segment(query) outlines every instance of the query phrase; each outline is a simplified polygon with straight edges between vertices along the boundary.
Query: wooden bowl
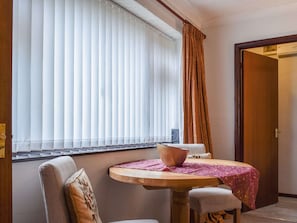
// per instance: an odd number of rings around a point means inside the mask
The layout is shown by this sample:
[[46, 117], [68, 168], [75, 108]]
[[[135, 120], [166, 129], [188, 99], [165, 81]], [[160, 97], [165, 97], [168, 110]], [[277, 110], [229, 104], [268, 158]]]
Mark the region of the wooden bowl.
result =
[[169, 167], [172, 166], [181, 166], [184, 162], [187, 157], [189, 150], [187, 149], [177, 147], [169, 146], [170, 145], [157, 144], [157, 149], [159, 153], [160, 157], [160, 158], [165, 165]]

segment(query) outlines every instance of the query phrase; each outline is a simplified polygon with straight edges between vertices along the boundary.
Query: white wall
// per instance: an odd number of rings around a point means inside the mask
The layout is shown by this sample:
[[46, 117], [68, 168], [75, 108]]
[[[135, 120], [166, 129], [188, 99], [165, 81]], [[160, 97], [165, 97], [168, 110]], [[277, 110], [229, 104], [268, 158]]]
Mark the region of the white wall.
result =
[[[103, 222], [122, 219], [147, 218], [154, 218], [163, 223], [169, 222], [170, 216], [170, 196], [168, 190], [146, 190], [141, 186], [122, 183], [112, 180], [108, 175], [108, 167], [118, 163], [147, 158], [154, 158], [158, 157], [156, 149], [147, 149], [143, 150], [138, 150], [104, 153], [89, 155], [74, 156], [78, 168], [85, 168], [93, 187], [99, 207], [99, 212]], [[38, 167], [44, 160], [36, 161], [13, 163], [13, 223], [45, 223], [45, 216], [38, 174]]]
[[297, 165], [297, 109], [297, 55], [292, 57], [279, 58], [279, 128], [280, 132], [279, 137], [279, 191], [281, 193], [293, 194], [297, 194], [297, 179], [296, 175]]
[[296, 7], [294, 10], [290, 9], [286, 11], [284, 10], [277, 12], [273, 15], [265, 12], [266, 17], [262, 19], [260, 15], [253, 19], [249, 15], [249, 20], [242, 18], [237, 20], [239, 22], [228, 23], [210, 27], [207, 27], [202, 30], [207, 36], [205, 43], [206, 80], [209, 105], [211, 127], [214, 150], [214, 158], [234, 159], [234, 99], [234, 44], [239, 43], [289, 35], [297, 34], [297, 27], [295, 21], [297, 20]]

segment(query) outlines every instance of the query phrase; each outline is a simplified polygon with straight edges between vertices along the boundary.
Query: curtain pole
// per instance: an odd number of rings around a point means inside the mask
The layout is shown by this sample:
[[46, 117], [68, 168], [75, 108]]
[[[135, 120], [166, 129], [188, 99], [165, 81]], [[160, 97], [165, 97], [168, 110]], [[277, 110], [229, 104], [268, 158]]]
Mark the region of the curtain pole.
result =
[[[169, 11], [175, 16], [180, 19], [183, 23], [189, 23], [194, 26], [194, 25], [189, 22], [189, 21], [184, 18], [179, 14], [176, 12], [165, 3], [161, 0], [155, 0]], [[199, 27], [198, 29], [202, 34], [204, 39], [206, 39], [206, 35], [202, 32], [201, 31]]]

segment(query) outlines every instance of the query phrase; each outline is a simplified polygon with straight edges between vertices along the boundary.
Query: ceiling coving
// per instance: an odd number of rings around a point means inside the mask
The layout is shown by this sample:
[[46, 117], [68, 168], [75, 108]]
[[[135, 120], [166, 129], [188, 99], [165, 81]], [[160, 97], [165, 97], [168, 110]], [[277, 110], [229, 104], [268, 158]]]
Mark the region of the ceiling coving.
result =
[[166, 4], [186, 19], [190, 21], [201, 28], [224, 23], [235, 22], [238, 20], [250, 19], [251, 15], [254, 18], [260, 18], [271, 13], [278, 14], [284, 13], [288, 10], [297, 10], [297, 0], [161, 0]]

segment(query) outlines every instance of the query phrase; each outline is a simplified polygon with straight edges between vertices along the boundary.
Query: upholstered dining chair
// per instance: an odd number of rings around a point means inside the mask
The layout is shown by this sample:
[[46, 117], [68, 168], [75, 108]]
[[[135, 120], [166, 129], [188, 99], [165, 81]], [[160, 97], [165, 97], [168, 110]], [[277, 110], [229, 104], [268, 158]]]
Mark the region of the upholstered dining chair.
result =
[[[80, 223], [84, 222], [102, 223], [99, 214], [96, 201], [92, 187], [86, 174], [83, 168], [78, 170], [74, 160], [69, 156], [61, 156], [42, 163], [39, 167], [39, 174], [45, 208], [47, 223], [68, 223], [73, 222]], [[158, 223], [158, 220], [148, 219], [139, 219], [135, 220], [115, 221], [111, 223]]]
[[[231, 211], [233, 215], [233, 223], [239, 223], [240, 219], [241, 209], [242, 205], [240, 200], [232, 194], [232, 191], [225, 185], [220, 185], [217, 187], [213, 187], [195, 188], [189, 191], [190, 208], [192, 213], [193, 219], [195, 223], [200, 223], [202, 215], [209, 213], [213, 213], [223, 211]], [[178, 147], [185, 148], [189, 149], [189, 157], [200, 158], [212, 158], [212, 155], [210, 153], [206, 153], [204, 144], [169, 144], [172, 146]]]

